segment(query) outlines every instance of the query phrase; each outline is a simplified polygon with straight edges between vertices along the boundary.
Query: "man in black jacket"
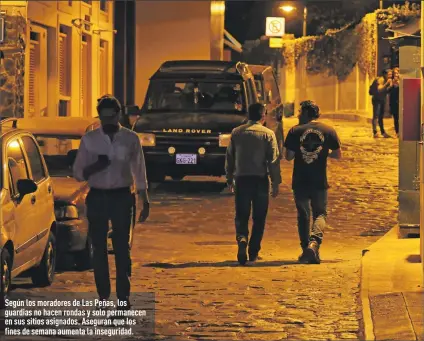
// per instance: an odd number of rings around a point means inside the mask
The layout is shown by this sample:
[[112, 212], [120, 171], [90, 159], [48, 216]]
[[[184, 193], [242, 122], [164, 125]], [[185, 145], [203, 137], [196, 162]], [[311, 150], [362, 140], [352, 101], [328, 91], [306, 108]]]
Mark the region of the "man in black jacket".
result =
[[[327, 179], [327, 158], [341, 159], [340, 142], [336, 132], [333, 128], [317, 121], [320, 115], [318, 106], [313, 101], [305, 101], [300, 104], [299, 124], [289, 130], [285, 143], [286, 152], [285, 156], [287, 160], [294, 160], [292, 187], [296, 206], [298, 213], [298, 229], [302, 253], [299, 257], [300, 263], [320, 264], [319, 248], [321, 244], [326, 224], [327, 210], [327, 191], [329, 187]], [[310, 206], [312, 207], [313, 223], [310, 228]]]

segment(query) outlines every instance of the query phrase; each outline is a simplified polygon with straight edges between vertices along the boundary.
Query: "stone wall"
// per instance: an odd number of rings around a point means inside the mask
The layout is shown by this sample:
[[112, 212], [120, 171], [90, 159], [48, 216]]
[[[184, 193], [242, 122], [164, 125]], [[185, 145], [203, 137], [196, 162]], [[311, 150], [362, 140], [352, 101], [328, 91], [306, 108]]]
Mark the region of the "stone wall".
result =
[[1, 16], [5, 19], [5, 40], [0, 45], [0, 116], [7, 117], [23, 117], [24, 113], [24, 91], [25, 63], [26, 29], [27, 25], [26, 18], [26, 11], [25, 7], [7, 6], [0, 4], [0, 11], [7, 12]]

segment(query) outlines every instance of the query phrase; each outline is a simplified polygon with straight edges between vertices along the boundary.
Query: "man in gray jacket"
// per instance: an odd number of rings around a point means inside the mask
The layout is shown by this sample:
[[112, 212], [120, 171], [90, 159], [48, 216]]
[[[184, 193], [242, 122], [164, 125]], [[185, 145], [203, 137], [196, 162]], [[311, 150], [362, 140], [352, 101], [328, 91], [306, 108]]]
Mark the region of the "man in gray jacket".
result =
[[[270, 187], [268, 175], [271, 179], [271, 195], [275, 198], [278, 194], [281, 181], [280, 166], [280, 159], [277, 141], [273, 131], [263, 126], [266, 113], [264, 105], [258, 103], [249, 106], [249, 123], [239, 126], [233, 130], [230, 143], [227, 149], [226, 160], [226, 170], [227, 184], [235, 193], [235, 207], [236, 215], [235, 219], [236, 233], [236, 238], [238, 245], [238, 253], [237, 257], [240, 264], [244, 265], [247, 261], [247, 247], [249, 244], [249, 260], [253, 262], [261, 258], [258, 255], [261, 248], [261, 242], [263, 237], [269, 201], [269, 193]], [[253, 220], [252, 233], [249, 242], [249, 232], [248, 225], [251, 209], [253, 210], [252, 215]]]

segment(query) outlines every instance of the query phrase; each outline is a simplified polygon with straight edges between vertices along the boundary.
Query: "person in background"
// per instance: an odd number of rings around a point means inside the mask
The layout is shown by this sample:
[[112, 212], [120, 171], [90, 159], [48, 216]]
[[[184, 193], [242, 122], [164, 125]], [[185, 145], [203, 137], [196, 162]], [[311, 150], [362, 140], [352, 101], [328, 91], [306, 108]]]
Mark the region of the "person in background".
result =
[[[319, 249], [322, 243], [324, 231], [326, 226], [327, 210], [327, 191], [329, 187], [327, 179], [327, 158], [341, 159], [341, 146], [336, 131], [331, 127], [317, 121], [320, 116], [319, 107], [313, 102], [308, 100], [300, 103], [299, 124], [290, 129], [285, 141], [285, 158], [290, 161], [294, 159], [294, 165], [292, 183], [294, 198], [298, 214], [298, 230], [302, 252], [299, 258], [299, 263], [320, 264]], [[313, 223], [310, 227], [310, 205], [312, 209]]]
[[[238, 244], [238, 251], [237, 258], [240, 264], [244, 265], [247, 261], [247, 246], [249, 246], [248, 252], [250, 262], [260, 259], [259, 253], [264, 232], [266, 219], [268, 210], [270, 186], [268, 176], [271, 178], [272, 197], [276, 197], [279, 192], [279, 185], [281, 181], [279, 152], [276, 138], [273, 131], [263, 126], [266, 113], [266, 109], [264, 105], [257, 103], [249, 107], [249, 122], [236, 128], [232, 131], [230, 144], [227, 148], [225, 171], [226, 170], [227, 183], [230, 189], [235, 192], [235, 212], [236, 240]], [[249, 242], [249, 230], [248, 226], [251, 209], [253, 221], [251, 237]]]
[[387, 96], [391, 90], [393, 85], [392, 74], [392, 70], [387, 69], [383, 71], [381, 76], [375, 79], [369, 89], [369, 93], [372, 97], [373, 112], [373, 116], [372, 125], [374, 138], [378, 138], [377, 127], [377, 121], [380, 128], [381, 135], [386, 138], [391, 138], [385, 131], [384, 126], [384, 117], [386, 101]]
[[115, 97], [108, 95], [98, 99], [97, 109], [102, 127], [89, 132], [82, 138], [73, 168], [75, 178], [79, 181], [87, 181], [90, 188], [86, 201], [89, 232], [93, 246], [93, 253], [94, 273], [97, 290], [100, 300], [108, 300], [111, 292], [107, 248], [107, 236], [109, 228], [109, 221], [111, 221], [113, 230], [112, 241], [115, 253], [116, 273], [116, 289], [118, 301], [118, 309], [129, 309], [131, 262], [129, 241], [135, 198], [131, 191], [134, 181], [143, 205], [139, 218], [139, 222], [145, 221], [149, 215], [149, 200], [147, 194], [147, 181], [143, 151], [138, 136], [132, 131], [121, 126], [119, 122], [121, 111], [121, 105]]
[[394, 120], [394, 126], [397, 137], [399, 137], [399, 92], [400, 74], [399, 69], [400, 68], [396, 67], [393, 70], [393, 86], [389, 94], [390, 98], [389, 102], [390, 104], [390, 110]]

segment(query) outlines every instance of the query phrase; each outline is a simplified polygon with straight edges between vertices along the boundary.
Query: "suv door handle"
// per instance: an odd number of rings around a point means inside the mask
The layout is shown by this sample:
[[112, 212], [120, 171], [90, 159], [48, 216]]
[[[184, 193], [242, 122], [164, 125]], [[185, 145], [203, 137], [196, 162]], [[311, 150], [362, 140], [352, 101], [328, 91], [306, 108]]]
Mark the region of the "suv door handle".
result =
[[48, 193], [51, 194], [52, 192], [52, 188], [50, 184], [48, 187]]
[[31, 198], [31, 203], [34, 204], [36, 203], [36, 197], [34, 194]]

